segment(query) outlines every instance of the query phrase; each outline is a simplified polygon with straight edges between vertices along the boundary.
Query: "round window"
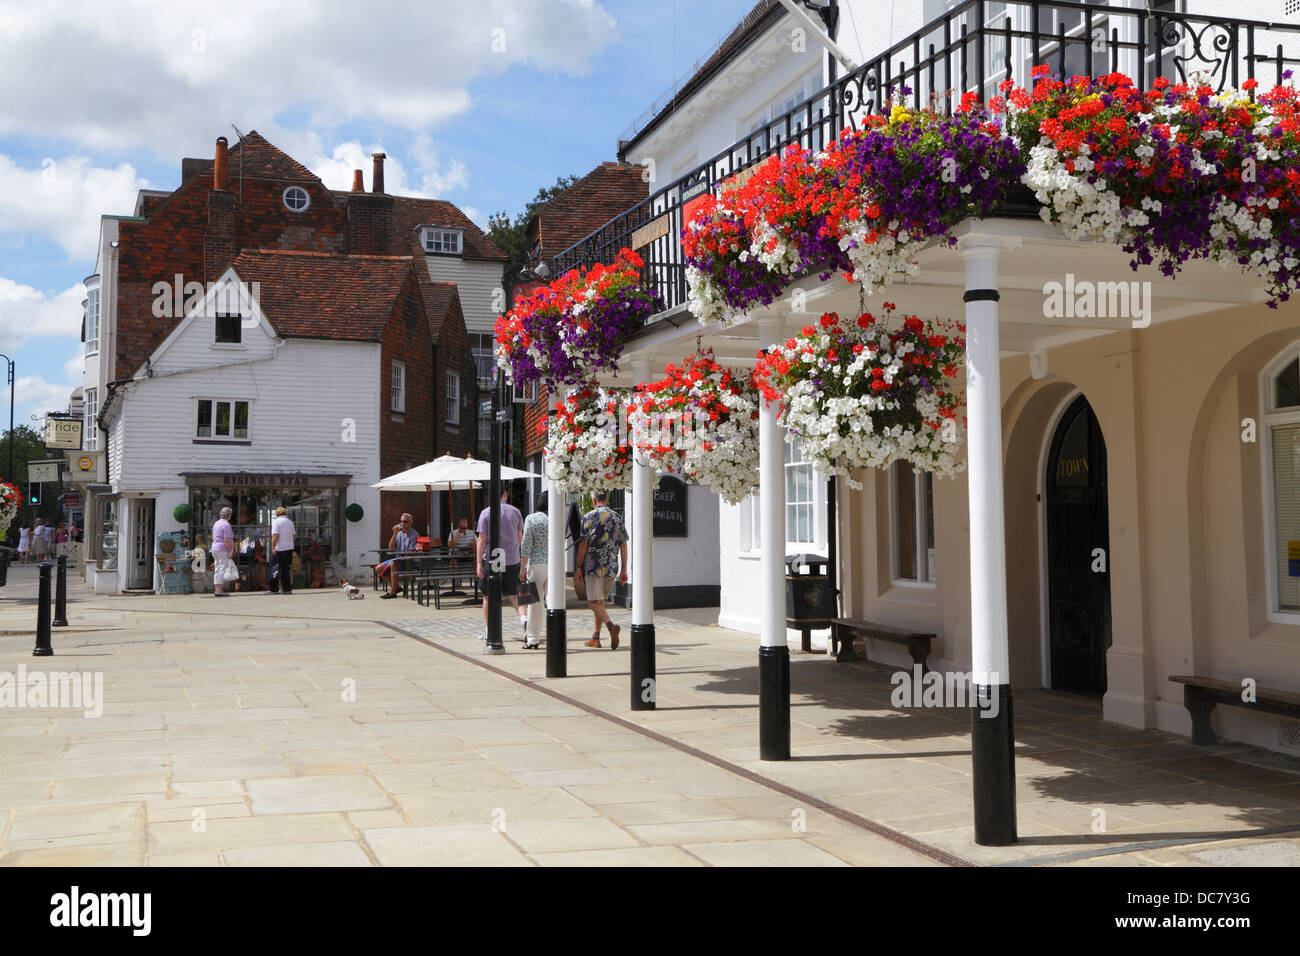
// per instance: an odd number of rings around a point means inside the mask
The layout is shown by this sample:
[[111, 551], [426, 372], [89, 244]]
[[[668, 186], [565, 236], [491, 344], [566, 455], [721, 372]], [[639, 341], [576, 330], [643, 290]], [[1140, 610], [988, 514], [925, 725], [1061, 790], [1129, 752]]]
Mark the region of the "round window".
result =
[[286, 208], [294, 212], [301, 212], [307, 209], [310, 204], [310, 197], [306, 190], [298, 186], [290, 186], [283, 191], [283, 202]]

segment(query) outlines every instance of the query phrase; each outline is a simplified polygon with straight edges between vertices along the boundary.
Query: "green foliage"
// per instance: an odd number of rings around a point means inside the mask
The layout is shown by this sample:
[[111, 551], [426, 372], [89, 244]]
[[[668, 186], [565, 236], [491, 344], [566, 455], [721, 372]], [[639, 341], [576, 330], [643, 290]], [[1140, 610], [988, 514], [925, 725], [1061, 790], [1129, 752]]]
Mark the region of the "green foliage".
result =
[[519, 274], [527, 263], [529, 250], [526, 233], [527, 224], [537, 208], [552, 200], [579, 181], [579, 176], [559, 176], [553, 186], [541, 188], [533, 199], [526, 203], [523, 210], [511, 218], [507, 212], [499, 211], [489, 217], [488, 236], [510, 257], [505, 269], [505, 285], [508, 291], [518, 280]]

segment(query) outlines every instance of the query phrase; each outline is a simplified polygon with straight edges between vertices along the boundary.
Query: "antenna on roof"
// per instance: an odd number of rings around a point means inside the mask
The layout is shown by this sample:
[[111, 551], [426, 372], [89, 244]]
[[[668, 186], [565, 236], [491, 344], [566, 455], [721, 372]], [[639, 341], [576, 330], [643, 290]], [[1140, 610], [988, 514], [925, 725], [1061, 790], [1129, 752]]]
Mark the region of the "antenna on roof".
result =
[[[239, 198], [242, 206], [242, 164], [243, 152], [241, 148], [239, 156], [239, 183], [240, 181]], [[240, 146], [245, 141], [245, 135], [239, 129], [239, 128], [232, 123], [231, 125], [237, 135]]]

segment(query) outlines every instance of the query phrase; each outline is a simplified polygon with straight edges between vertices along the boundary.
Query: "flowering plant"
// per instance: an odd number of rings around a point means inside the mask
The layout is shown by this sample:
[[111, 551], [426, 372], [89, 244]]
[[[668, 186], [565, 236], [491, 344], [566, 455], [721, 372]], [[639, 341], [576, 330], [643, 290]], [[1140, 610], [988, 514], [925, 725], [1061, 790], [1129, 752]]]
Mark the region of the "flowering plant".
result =
[[20, 492], [15, 486], [9, 483], [0, 483], [0, 536], [7, 534], [10, 525], [17, 515], [22, 499]]
[[817, 271], [824, 280], [837, 270], [862, 283], [867, 290], [916, 273], [915, 249], [936, 238], [955, 245], [950, 229], [967, 217], [989, 215], [1024, 171], [1015, 146], [997, 122], [970, 97], [953, 116], [895, 105], [888, 116], [867, 116], [860, 130], [847, 130], [822, 153], [812, 153], [796, 145], [758, 165], [743, 184], [703, 201], [682, 234], [691, 309], [702, 322], [732, 322], [759, 301], [769, 305], [796, 276]]
[[571, 394], [565, 401], [557, 403], [548, 422], [540, 422], [538, 431], [547, 430], [546, 465], [548, 477], [567, 492], [583, 492], [598, 488], [630, 488], [632, 450], [619, 431], [618, 394], [589, 385]]
[[1122, 243], [1134, 266], [1156, 262], [1163, 273], [1171, 276], [1188, 259], [1209, 257], [1223, 265], [1250, 268], [1269, 281], [1272, 307], [1288, 297], [1298, 278], [1300, 239], [1297, 155], [1297, 103], [1295, 90], [1279, 86], [1254, 101], [1257, 80], [1246, 80], [1241, 90], [1215, 94], [1206, 83], [1173, 83], [1160, 76], [1148, 91], [1139, 91], [1124, 74], [1114, 73], [1093, 79], [1077, 76], [1066, 83], [1039, 65], [1032, 92], [1006, 83], [1011, 126], [1027, 151], [1028, 167], [1024, 180], [1043, 205], [1043, 220], [1061, 222], [1070, 238], [1102, 238]]
[[640, 271], [645, 263], [635, 252], [623, 248], [610, 266], [599, 264], [584, 272], [573, 269], [526, 297], [496, 323], [496, 352], [498, 364], [516, 386], [542, 380], [552, 384], [580, 385], [599, 369], [614, 370], [628, 338], [649, 316], [664, 308], [659, 294], [643, 284]]
[[851, 477], [854, 469], [885, 466], [897, 460], [911, 461], [916, 467], [946, 477], [960, 472], [966, 463], [960, 453], [965, 429], [962, 402], [953, 384], [964, 353], [964, 324], [921, 321], [916, 315], [905, 316], [900, 328], [891, 328], [889, 319], [896, 306], [886, 301], [881, 317], [865, 312], [855, 322], [845, 323], [834, 313], [823, 314], [817, 326], [805, 326], [798, 335], [760, 355], [754, 378], [765, 401], [780, 403], [780, 422], [800, 439], [804, 455], [828, 475], [844, 475], [852, 487], [862, 487]]
[[730, 369], [717, 364], [710, 349], [687, 358], [681, 366], [667, 365], [663, 379], [638, 385], [631, 400], [628, 419], [639, 455], [654, 463], [657, 468], [678, 473], [701, 485], [708, 486], [733, 505], [756, 490], [758, 471], [758, 393], [750, 373]]

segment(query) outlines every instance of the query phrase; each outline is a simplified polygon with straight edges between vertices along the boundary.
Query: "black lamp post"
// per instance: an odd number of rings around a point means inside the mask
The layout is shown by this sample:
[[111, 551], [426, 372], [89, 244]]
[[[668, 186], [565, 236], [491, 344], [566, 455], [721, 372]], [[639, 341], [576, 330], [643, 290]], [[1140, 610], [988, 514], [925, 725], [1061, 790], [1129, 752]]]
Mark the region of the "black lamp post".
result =
[[11, 401], [10, 406], [9, 431], [9, 455], [7, 479], [10, 484], [15, 484], [14, 467], [14, 433], [13, 428], [14, 406], [14, 396], [16, 391], [15, 376], [15, 361], [6, 355], [0, 354], [0, 358], [4, 358], [7, 364], [7, 379], [10, 390]]

